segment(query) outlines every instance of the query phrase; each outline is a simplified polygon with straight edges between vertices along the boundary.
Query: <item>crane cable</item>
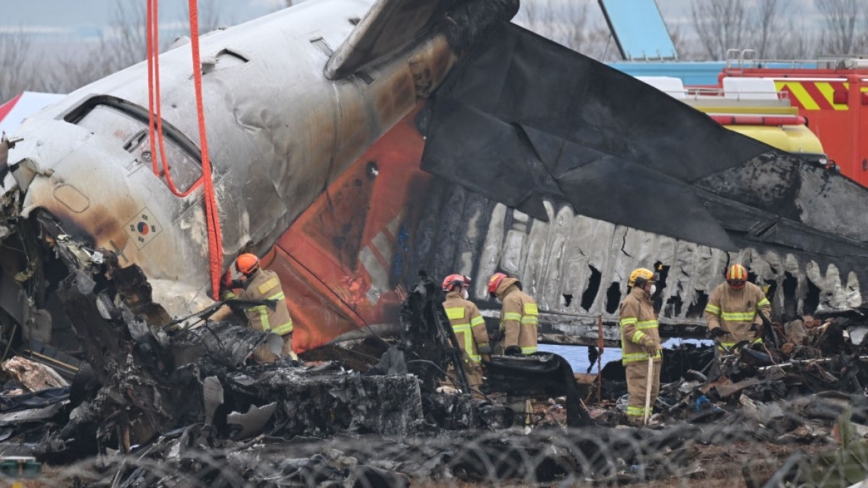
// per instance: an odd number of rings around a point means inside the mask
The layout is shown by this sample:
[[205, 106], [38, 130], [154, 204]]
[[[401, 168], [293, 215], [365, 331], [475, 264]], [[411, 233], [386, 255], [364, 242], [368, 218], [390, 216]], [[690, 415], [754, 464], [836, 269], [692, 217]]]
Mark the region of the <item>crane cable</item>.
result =
[[[166, 155], [162, 121], [159, 66], [159, 23], [158, 0], [147, 0], [147, 43], [149, 110], [149, 139], [153, 172], [159, 179], [164, 174], [171, 192], [178, 197], [185, 197], [201, 185], [204, 187], [204, 198], [209, 248], [209, 262], [212, 296], [215, 300], [219, 299], [220, 283], [223, 261], [222, 235], [213, 185], [211, 166], [208, 149], [202, 90], [202, 75], [199, 48], [198, 13], [197, 0], [188, 0], [193, 73], [201, 151], [202, 176], [185, 191], [179, 191], [172, 178]], [[159, 148], [159, 165], [157, 159], [157, 144]]]

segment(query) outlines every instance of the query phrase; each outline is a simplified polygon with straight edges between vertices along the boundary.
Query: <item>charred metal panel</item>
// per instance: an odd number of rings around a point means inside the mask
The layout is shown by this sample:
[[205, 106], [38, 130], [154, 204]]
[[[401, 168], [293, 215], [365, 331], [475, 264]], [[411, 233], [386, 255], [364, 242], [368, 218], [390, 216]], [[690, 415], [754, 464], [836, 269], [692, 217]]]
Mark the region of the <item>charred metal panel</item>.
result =
[[868, 215], [864, 212], [865, 188], [843, 176], [780, 154], [762, 156], [752, 160], [742, 167], [731, 169], [705, 178], [697, 182], [696, 186], [727, 198], [794, 221], [822, 232], [862, 242], [868, 234]]
[[434, 178], [418, 169], [424, 140], [413, 126], [414, 111], [384, 136], [342, 173], [277, 241], [273, 260], [267, 259], [265, 265], [280, 274], [294, 322], [293, 348], [299, 353], [321, 345], [342, 334], [373, 325], [396, 324], [403, 296], [401, 289], [407, 275], [415, 277], [410, 264], [411, 244], [416, 221], [427, 214], [428, 183]]
[[736, 247], [690, 186], [693, 181], [739, 165], [771, 150], [763, 144], [725, 130], [703, 114], [615, 70], [513, 25], [503, 25], [487, 42], [478, 43], [435, 96], [422, 168], [541, 220], [547, 217], [540, 200], [544, 197], [560, 198], [570, 203], [576, 212], [606, 221], [729, 250]]
[[422, 426], [423, 413], [418, 380], [411, 375], [373, 376], [362, 376], [358, 374], [340, 374], [334, 369], [325, 369], [310, 371], [291, 369], [276, 369], [252, 379], [243, 373], [230, 374], [225, 380], [228, 391], [237, 396], [267, 399], [278, 402], [279, 428], [274, 430], [274, 434], [288, 437], [295, 435], [330, 436], [342, 431], [404, 436], [417, 432]]
[[325, 74], [328, 79], [337, 79], [353, 73], [365, 65], [385, 55], [401, 49], [416, 39], [417, 34], [431, 19], [433, 13], [438, 7], [439, 1], [385, 0], [375, 3], [359, 24], [358, 26], [330, 58], [325, 69]]
[[560, 356], [547, 354], [537, 354], [530, 356], [511, 357], [507, 356], [494, 356], [486, 366], [486, 381], [484, 387], [487, 391], [495, 391], [515, 395], [524, 395], [551, 398], [561, 396], [566, 396], [567, 418], [567, 425], [571, 427], [589, 427], [595, 425], [586, 409], [582, 406], [574, 373], [568, 362]]

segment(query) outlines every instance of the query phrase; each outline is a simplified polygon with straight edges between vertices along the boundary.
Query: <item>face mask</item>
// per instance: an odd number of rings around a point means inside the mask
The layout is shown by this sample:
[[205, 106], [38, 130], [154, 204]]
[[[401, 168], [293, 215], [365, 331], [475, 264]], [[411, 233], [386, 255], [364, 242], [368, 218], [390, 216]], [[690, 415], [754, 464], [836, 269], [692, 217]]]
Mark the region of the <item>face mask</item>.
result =
[[469, 298], [469, 294], [467, 290], [468, 289], [463, 289], [462, 292], [462, 296], [465, 300]]
[[649, 295], [654, 295], [656, 291], [656, 285], [652, 284], [650, 288]]

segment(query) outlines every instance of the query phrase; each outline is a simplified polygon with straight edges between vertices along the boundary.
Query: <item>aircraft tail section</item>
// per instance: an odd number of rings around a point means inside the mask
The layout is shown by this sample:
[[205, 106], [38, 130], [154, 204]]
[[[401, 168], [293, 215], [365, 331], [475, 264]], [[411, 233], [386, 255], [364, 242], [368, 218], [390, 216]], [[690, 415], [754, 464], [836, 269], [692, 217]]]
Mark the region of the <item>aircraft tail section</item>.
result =
[[329, 79], [339, 79], [352, 74], [369, 64], [400, 52], [434, 32], [444, 31], [456, 50], [499, 20], [510, 20], [518, 10], [518, 0], [378, 0], [347, 38], [332, 54], [325, 68], [325, 76]]

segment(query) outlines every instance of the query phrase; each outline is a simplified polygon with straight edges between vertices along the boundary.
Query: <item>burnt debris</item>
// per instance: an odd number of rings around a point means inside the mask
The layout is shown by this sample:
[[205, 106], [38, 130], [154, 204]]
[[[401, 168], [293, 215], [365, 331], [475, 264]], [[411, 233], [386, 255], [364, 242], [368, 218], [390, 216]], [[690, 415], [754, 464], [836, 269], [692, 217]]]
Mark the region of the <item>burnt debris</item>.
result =
[[[213, 448], [256, 439], [328, 438], [338, 435], [377, 435], [398, 439], [447, 431], [508, 428], [515, 417], [509, 409], [464, 393], [456, 395], [437, 392], [451, 361], [454, 368], [458, 349], [442, 306], [442, 294], [432, 281], [424, 276], [408, 295], [402, 315], [404, 330], [401, 339], [384, 351], [378, 363], [369, 362], [365, 371], [347, 369], [338, 361], [322, 361], [305, 366], [287, 361], [266, 365], [249, 365], [244, 362], [254, 348], [267, 339], [266, 334], [229, 322], [210, 322], [207, 313], [197, 314], [198, 327], [188, 327], [189, 322], [173, 321], [160, 328], [150, 327], [138, 317], [155, 310], [146, 305], [139, 306], [136, 314], [126, 303], [134, 296], [140, 305], [148, 299], [147, 282], [135, 279], [135, 269], [119, 273], [109, 252], [88, 250], [58, 235], [57, 245], [71, 272], [57, 290], [68, 315], [76, 322], [80, 336], [92, 338], [82, 346], [86, 361], [74, 379], [71, 395], [68, 388], [46, 390], [4, 402], [0, 421], [10, 434], [30, 432], [25, 443], [12, 443], [18, 451], [52, 462], [68, 462], [90, 455], [111, 453], [132, 454], [146, 448], [153, 454], [173, 439], [177, 446], [195, 444], [194, 438]], [[510, 386], [506, 380], [491, 382], [495, 390], [541, 396], [567, 394], [570, 425], [589, 425], [589, 416], [581, 407], [571, 368], [561, 357], [542, 355], [524, 363], [521, 358], [496, 357], [491, 373], [497, 378], [497, 371], [526, 376], [526, 380]], [[309, 465], [298, 461], [289, 472], [301, 477]], [[125, 479], [136, 480], [141, 473], [123, 472]]]

